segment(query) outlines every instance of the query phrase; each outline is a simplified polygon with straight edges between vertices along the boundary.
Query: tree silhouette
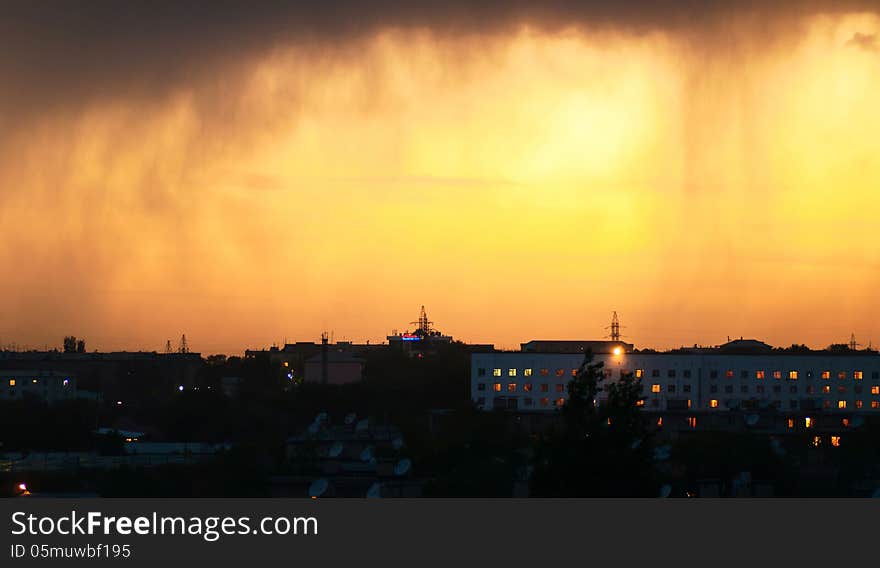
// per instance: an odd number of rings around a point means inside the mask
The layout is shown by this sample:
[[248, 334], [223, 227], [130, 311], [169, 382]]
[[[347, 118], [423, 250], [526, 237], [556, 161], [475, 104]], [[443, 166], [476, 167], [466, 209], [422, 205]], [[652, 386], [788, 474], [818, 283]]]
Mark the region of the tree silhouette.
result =
[[[535, 452], [534, 469], [531, 482], [531, 495], [543, 497], [601, 497], [656, 496], [657, 486], [650, 450], [650, 439], [645, 418], [637, 406], [641, 398], [641, 382], [631, 374], [623, 374], [620, 379], [603, 387], [605, 379], [602, 362], [592, 362], [592, 353], [587, 353], [575, 376], [568, 385], [569, 400], [560, 411], [562, 415], [561, 427], [551, 430], [539, 438]], [[598, 404], [598, 395], [604, 390], [608, 395], [603, 404]]]

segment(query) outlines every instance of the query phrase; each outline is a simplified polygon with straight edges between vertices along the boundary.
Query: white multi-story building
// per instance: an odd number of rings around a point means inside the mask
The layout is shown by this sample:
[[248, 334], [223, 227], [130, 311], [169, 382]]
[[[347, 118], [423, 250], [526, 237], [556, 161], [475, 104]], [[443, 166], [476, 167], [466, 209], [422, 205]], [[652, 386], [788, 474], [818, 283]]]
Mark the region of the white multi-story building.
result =
[[[654, 352], [636, 352], [627, 344], [607, 342], [605, 348], [594, 349], [593, 362], [602, 362], [605, 382], [617, 380], [622, 374], [631, 373], [642, 382], [643, 405], [646, 410], [667, 411], [713, 412], [772, 409], [795, 413], [812, 411], [880, 413], [880, 355], [872, 351], [854, 351], [837, 353], [825, 351], [792, 352], [775, 350], [757, 341], [740, 339], [717, 348]], [[549, 412], [565, 404], [568, 396], [567, 385], [584, 361], [584, 353], [520, 352], [475, 353], [471, 359], [471, 395], [475, 404], [483, 410], [502, 409], [523, 411]], [[605, 393], [600, 393], [598, 397], [601, 404]]]

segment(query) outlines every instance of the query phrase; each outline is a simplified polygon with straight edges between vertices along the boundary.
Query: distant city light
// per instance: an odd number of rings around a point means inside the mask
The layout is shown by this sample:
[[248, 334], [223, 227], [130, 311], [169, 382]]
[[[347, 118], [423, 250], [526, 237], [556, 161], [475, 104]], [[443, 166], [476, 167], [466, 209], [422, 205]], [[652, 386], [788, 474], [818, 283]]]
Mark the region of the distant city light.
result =
[[64, 379], [63, 381], [63, 385], [65, 386], [69, 386], [69, 379]]
[[25, 483], [22, 483], [18, 484], [18, 489], [23, 492], [27, 492], [28, 491], [27, 486]]
[[184, 386], [183, 385], [179, 385], [178, 387], [178, 391], [182, 392], [184, 390]]
[[117, 406], [120, 406], [124, 403], [120, 400], [119, 400], [116, 402]]

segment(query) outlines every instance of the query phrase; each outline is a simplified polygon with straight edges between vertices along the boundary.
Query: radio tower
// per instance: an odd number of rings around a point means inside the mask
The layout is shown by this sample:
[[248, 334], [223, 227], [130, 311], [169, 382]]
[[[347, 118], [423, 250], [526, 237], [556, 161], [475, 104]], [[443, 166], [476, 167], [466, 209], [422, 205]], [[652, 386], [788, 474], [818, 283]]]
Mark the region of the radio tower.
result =
[[849, 345], [850, 350], [854, 351], [858, 349], [856, 348], [862, 344], [857, 343], [856, 338], [854, 333], [852, 333]]
[[424, 305], [421, 306], [420, 315], [418, 321], [409, 323], [418, 325], [417, 332], [424, 336], [428, 336], [431, 330], [431, 326], [434, 322], [429, 321], [426, 313]]
[[620, 341], [620, 326], [618, 316], [616, 311], [614, 311], [612, 317], [610, 328], [610, 335], [611, 341], [617, 342]]
[[172, 353], [173, 351], [170, 339], [166, 341], [165, 349], [165, 353], [168, 354]]
[[184, 333], [181, 337], [181, 338], [178, 351], [183, 354], [188, 353], [189, 353], [189, 350], [185, 334]]

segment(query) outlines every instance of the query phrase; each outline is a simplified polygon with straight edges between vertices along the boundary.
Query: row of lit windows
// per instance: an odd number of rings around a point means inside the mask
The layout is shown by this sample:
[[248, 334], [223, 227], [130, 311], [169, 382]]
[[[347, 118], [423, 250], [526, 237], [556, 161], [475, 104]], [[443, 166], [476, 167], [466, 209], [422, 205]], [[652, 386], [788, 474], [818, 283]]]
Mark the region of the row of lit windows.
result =
[[[790, 380], [797, 380], [802, 376], [808, 379], [813, 378], [813, 371], [807, 371], [802, 374], [800, 371], [794, 370], [787, 371], [773, 370], [770, 375], [773, 379], [780, 380], [785, 376]], [[856, 370], [851, 373], [852, 378], [856, 380], [862, 380], [864, 377], [864, 372], [860, 370]], [[766, 379], [767, 373], [763, 370], [755, 370], [754, 377], [759, 380]], [[840, 371], [836, 373], [837, 378], [841, 380], [847, 379], [851, 374], [846, 371]], [[826, 370], [820, 373], [821, 379], [828, 380], [832, 377], [832, 371]], [[746, 379], [752, 376], [752, 372], [747, 370], [741, 370], [739, 373], [740, 378]], [[641, 369], [635, 369], [635, 378], [641, 378], [645, 375], [646, 371]], [[676, 369], [669, 369], [667, 372], [667, 377], [674, 378], [678, 375]], [[733, 378], [737, 375], [734, 370], [728, 370], [723, 374], [727, 378]], [[651, 377], [655, 378], [661, 376], [661, 372], [658, 368], [651, 370]], [[709, 378], [719, 378], [719, 371], [712, 369], [709, 373]], [[682, 377], [687, 378], [691, 378], [691, 370], [686, 369], [682, 371]], [[873, 371], [871, 374], [872, 379], [876, 380], [880, 379], [880, 371]]]
[[[507, 371], [507, 377], [514, 377], [518, 376], [519, 370], [515, 368], [509, 368]], [[499, 377], [504, 376], [503, 369], [499, 368], [494, 368], [491, 373], [495, 377]], [[557, 376], [565, 376], [567, 371], [565, 368], [558, 368], [553, 372]], [[527, 377], [531, 377], [533, 374], [533, 369], [527, 368], [522, 370], [522, 376]], [[551, 370], [543, 367], [540, 371], [540, 376], [550, 376]], [[479, 368], [477, 374], [481, 377], [486, 376], [486, 368]], [[572, 376], [576, 376], [578, 371], [576, 368], [569, 371]]]
[[[837, 400], [836, 405], [837, 409], [848, 409], [848, 400]], [[859, 400], [854, 400], [854, 408], [859, 409], [863, 409], [865, 406], [865, 401]], [[832, 409], [834, 405], [833, 401], [829, 400], [823, 400], [823, 409]], [[870, 403], [870, 408], [876, 410], [880, 409], [880, 401], [876, 400], [872, 400]], [[713, 409], [719, 407], [719, 401], [716, 399], [711, 399], [708, 406]], [[798, 400], [792, 400], [788, 402], [791, 409], [798, 409]], [[781, 405], [781, 401], [777, 400], [772, 402], [773, 406], [780, 407]]]
[[[659, 393], [663, 390], [659, 383], [655, 383], [651, 385], [651, 393]], [[812, 384], [805, 387], [805, 393], [811, 395], [816, 393], [816, 388]], [[870, 387], [870, 394], [875, 395], [880, 395], [880, 386], [874, 385]], [[821, 392], [825, 394], [831, 394], [831, 385], [822, 385]], [[751, 387], [747, 385], [740, 385], [740, 393], [747, 393], [751, 392]], [[709, 386], [709, 393], [715, 393], [719, 392], [719, 386], [714, 384]], [[764, 393], [766, 388], [762, 385], [758, 385], [754, 387], [755, 393]], [[724, 392], [731, 395], [734, 391], [733, 385], [725, 385]], [[842, 394], [847, 392], [847, 386], [839, 385], [835, 391]], [[860, 394], [863, 392], [863, 386], [857, 385], [853, 387], [853, 393]], [[676, 392], [676, 385], [670, 383], [667, 387], [667, 392], [673, 393]], [[774, 385], [771, 390], [775, 393], [781, 393], [783, 388], [779, 385]], [[798, 386], [790, 386], [788, 391], [792, 394], [798, 394]], [[682, 385], [682, 392], [691, 392], [691, 385]]]
[[[8, 379], [8, 383], [9, 387], [16, 387], [18, 382], [17, 379]], [[64, 379], [62, 382], [63, 386], [68, 386], [69, 384], [69, 379]], [[38, 384], [40, 380], [36, 379], [32, 379], [31, 382], [33, 384]]]
[[[493, 383], [492, 390], [496, 392], [501, 392], [506, 390], [508, 392], [515, 392], [521, 388], [525, 392], [531, 392], [535, 386], [531, 383], [525, 383], [521, 385], [517, 383], [507, 383], [506, 385], [501, 383]], [[544, 383], [537, 385], [541, 392], [549, 392], [550, 388], [549, 384]], [[554, 387], [556, 392], [566, 392], [566, 384], [556, 384]], [[477, 390], [482, 391], [486, 390], [486, 383], [478, 383]]]
[[[793, 370], [785, 371], [775, 370], [770, 373], [773, 379], [780, 380], [785, 376], [790, 380], [798, 380], [802, 375], [801, 371]], [[556, 368], [553, 373], [557, 376], [565, 376], [568, 371], [573, 376], [577, 375], [578, 369]], [[864, 377], [864, 371], [856, 370], [851, 373], [853, 379], [861, 381]], [[765, 379], [768, 375], [764, 370], [755, 370], [754, 377], [759, 380]], [[520, 370], [516, 368], [507, 368], [507, 377], [517, 377]], [[846, 371], [839, 371], [835, 374], [839, 380], [847, 379], [851, 374]], [[646, 370], [637, 368], [634, 372], [635, 378], [643, 378], [646, 374]], [[821, 379], [828, 380], [832, 377], [832, 371], [826, 370], [820, 373]], [[522, 376], [530, 378], [533, 374], [533, 369], [525, 367], [522, 371]], [[746, 379], [752, 376], [752, 371], [742, 370], [739, 373], [740, 378]], [[667, 378], [677, 378], [678, 372], [674, 369], [667, 369]], [[499, 368], [493, 368], [493, 377], [504, 376], [503, 369]], [[691, 378], [692, 374], [691, 369], [684, 369], [681, 373], [682, 378]], [[541, 376], [549, 376], [552, 372], [547, 367], [539, 370]], [[728, 370], [723, 374], [727, 378], [734, 378], [736, 374], [734, 370]], [[709, 378], [719, 378], [719, 371], [712, 369], [709, 373]], [[651, 377], [656, 378], [661, 376], [661, 371], [654, 368], [651, 372]], [[873, 380], [880, 380], [880, 371], [874, 371], [870, 374]], [[802, 374], [807, 379], [813, 379], [813, 371], [807, 371]], [[478, 368], [478, 376], [486, 376], [486, 368]], [[611, 371], [606, 369], [602, 372], [607, 377], [611, 376]], [[621, 369], [620, 373], [621, 377], [629, 372]]]

